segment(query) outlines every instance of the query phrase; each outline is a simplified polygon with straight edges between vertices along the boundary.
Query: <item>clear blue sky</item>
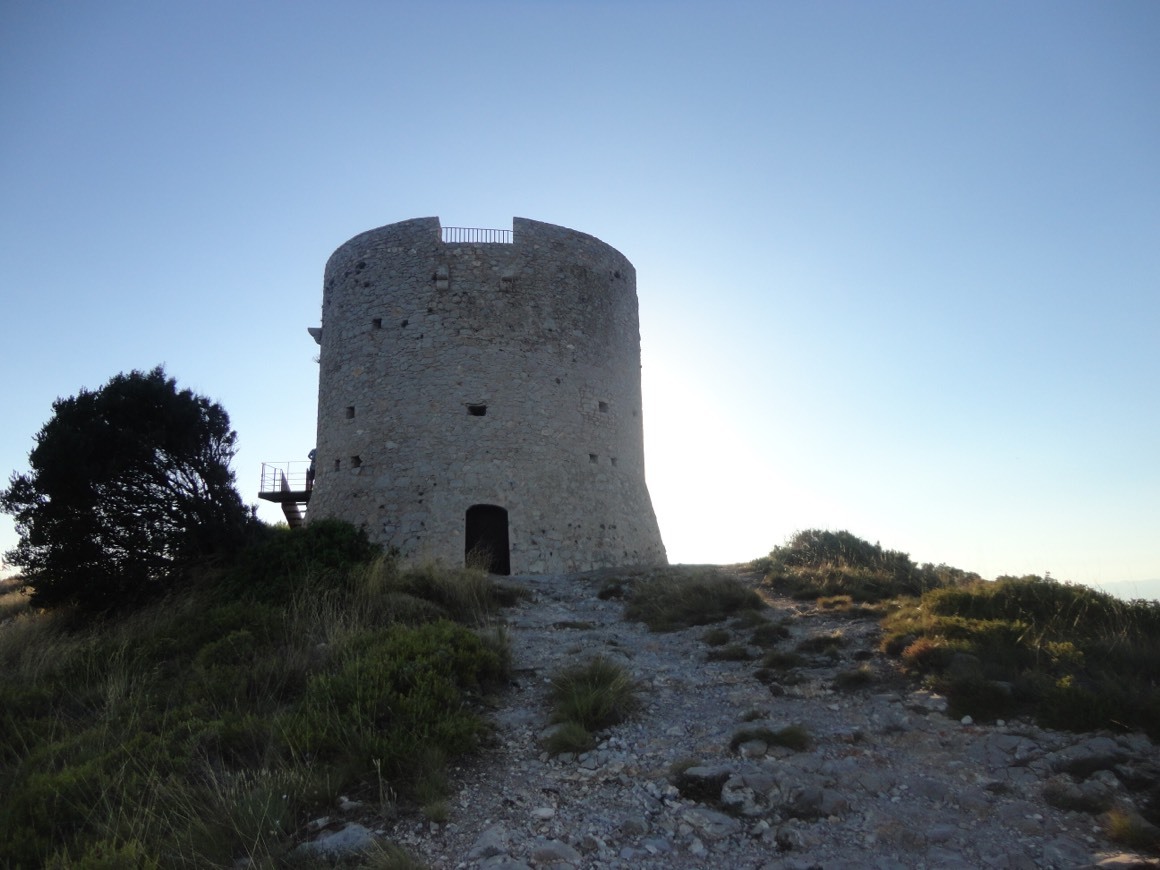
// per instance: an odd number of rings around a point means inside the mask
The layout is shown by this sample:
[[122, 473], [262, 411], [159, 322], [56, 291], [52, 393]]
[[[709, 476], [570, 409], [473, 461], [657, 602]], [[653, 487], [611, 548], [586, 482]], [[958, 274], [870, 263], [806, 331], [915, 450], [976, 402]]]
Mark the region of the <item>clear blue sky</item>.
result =
[[[3, 0], [0, 5], [0, 285], [4, 320], [0, 474], [21, 469], [54, 398], [101, 385], [116, 372], [162, 364], [183, 384], [223, 402], [241, 437], [235, 468], [246, 501], [255, 501], [261, 460], [303, 459], [313, 443], [317, 369], [307, 327], [319, 323], [323, 263], [336, 246], [360, 231], [410, 217], [438, 215], [445, 225], [507, 227], [516, 215], [574, 227], [616, 246], [638, 267], [649, 484], [671, 559], [688, 563], [750, 560], [804, 527], [842, 528], [923, 561], [945, 562], [986, 575], [1035, 572], [1092, 584], [1160, 579], [1160, 3], [1150, 2], [610, 2], [53, 2]], [[0, 517], [0, 548], [15, 543], [10, 517]]]

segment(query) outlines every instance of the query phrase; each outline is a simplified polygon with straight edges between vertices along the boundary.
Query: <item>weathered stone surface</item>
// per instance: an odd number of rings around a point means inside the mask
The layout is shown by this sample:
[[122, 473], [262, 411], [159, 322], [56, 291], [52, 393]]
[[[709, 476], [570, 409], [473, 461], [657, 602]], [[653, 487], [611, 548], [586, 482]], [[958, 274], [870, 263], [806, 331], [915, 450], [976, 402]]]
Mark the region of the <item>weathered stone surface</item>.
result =
[[558, 840], [541, 840], [533, 846], [531, 853], [531, 861], [536, 866], [552, 866], [564, 864], [577, 864], [581, 859], [581, 855], [577, 850], [565, 843]]
[[[403, 556], [464, 564], [467, 509], [477, 506], [503, 509], [512, 573], [577, 571], [621, 565], [665, 563], [666, 557], [644, 477], [638, 310], [634, 267], [622, 254], [594, 237], [559, 226], [515, 217], [510, 242], [444, 242], [438, 218], [419, 218], [364, 232], [337, 248], [326, 265], [322, 312], [316, 474], [307, 518], [333, 517], [365, 527], [373, 541], [398, 549]], [[483, 536], [493, 548], [503, 546], [496, 534]]]
[[1069, 773], [1084, 778], [1099, 770], [1109, 770], [1125, 760], [1128, 752], [1112, 738], [1104, 736], [1094, 736], [1082, 741], [1050, 755], [1047, 759], [1053, 771]]
[[301, 849], [332, 859], [355, 856], [373, 849], [377, 842], [375, 835], [361, 824], [351, 823], [336, 831], [325, 833], [314, 840], [303, 844]]
[[471, 860], [476, 860], [488, 858], [506, 853], [508, 836], [505, 828], [501, 825], [495, 825], [482, 832], [466, 856]]
[[682, 818], [686, 823], [692, 827], [703, 837], [709, 840], [717, 840], [735, 834], [741, 830], [741, 824], [736, 818], [705, 807], [695, 807], [685, 811]]

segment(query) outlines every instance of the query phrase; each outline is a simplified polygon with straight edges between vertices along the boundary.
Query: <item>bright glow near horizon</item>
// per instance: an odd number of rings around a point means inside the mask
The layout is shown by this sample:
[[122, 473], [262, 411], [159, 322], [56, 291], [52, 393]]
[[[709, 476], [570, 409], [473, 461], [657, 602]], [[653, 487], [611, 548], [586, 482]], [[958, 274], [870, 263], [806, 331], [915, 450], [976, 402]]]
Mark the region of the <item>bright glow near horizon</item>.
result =
[[[410, 217], [438, 215], [445, 225], [505, 227], [518, 215], [584, 230], [622, 251], [638, 268], [647, 474], [662, 533], [673, 561], [730, 563], [758, 557], [803, 527], [842, 529], [924, 561], [944, 562], [985, 575], [1038, 573], [1097, 585], [1160, 579], [1160, 387], [1160, 53], [1160, 6], [1149, 2], [824, 3], [460, 2], [165, 4], [116, 0], [91, 6], [0, 5], [0, 285], [8, 329], [1, 351], [0, 474], [21, 469], [54, 398], [99, 385], [118, 372], [163, 363], [179, 383], [222, 401], [241, 437], [235, 468], [246, 500], [255, 501], [260, 461], [304, 458], [313, 441], [317, 372], [306, 327], [318, 324], [323, 264], [334, 248], [358, 232]], [[10, 517], [0, 517], [0, 549], [15, 544]]]

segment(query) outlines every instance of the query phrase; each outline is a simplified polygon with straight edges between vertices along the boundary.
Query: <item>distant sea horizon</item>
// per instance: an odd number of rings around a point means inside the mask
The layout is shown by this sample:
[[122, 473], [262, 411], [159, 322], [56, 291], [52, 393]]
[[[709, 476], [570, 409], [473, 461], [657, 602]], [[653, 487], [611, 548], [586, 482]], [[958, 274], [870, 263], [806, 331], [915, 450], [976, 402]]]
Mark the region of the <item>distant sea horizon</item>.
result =
[[1160, 579], [1151, 579], [1138, 581], [1114, 581], [1102, 583], [1095, 583], [1085, 584], [1108, 593], [1125, 600], [1146, 599], [1160, 601]]

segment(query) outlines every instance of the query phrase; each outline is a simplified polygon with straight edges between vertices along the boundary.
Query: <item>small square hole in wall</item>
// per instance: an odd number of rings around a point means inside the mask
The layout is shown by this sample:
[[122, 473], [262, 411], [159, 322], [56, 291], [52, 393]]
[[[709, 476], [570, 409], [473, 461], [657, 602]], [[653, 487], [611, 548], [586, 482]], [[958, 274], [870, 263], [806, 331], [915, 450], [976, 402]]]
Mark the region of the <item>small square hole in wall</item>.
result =
[[348, 419], [353, 419], [355, 416], [355, 406], [347, 406], [345, 410], [345, 417]]
[[608, 403], [601, 400], [598, 404], [598, 410], [601, 412], [608, 413]]
[[610, 462], [613, 467], [617, 466], [617, 458], [615, 457], [610, 457]]
[[373, 318], [372, 324], [374, 329], [382, 329], [382, 318]]
[[356, 455], [351, 457], [351, 465], [353, 468], [357, 468], [361, 466], [362, 462], [360, 456]]
[[594, 464], [598, 462], [598, 459], [597, 454], [589, 454], [589, 459], [590, 463]]
[[341, 467], [341, 459], [335, 459], [333, 465], [334, 471], [339, 471]]
[[487, 406], [482, 404], [467, 404], [467, 411], [469, 415], [479, 417], [485, 416], [487, 412]]

